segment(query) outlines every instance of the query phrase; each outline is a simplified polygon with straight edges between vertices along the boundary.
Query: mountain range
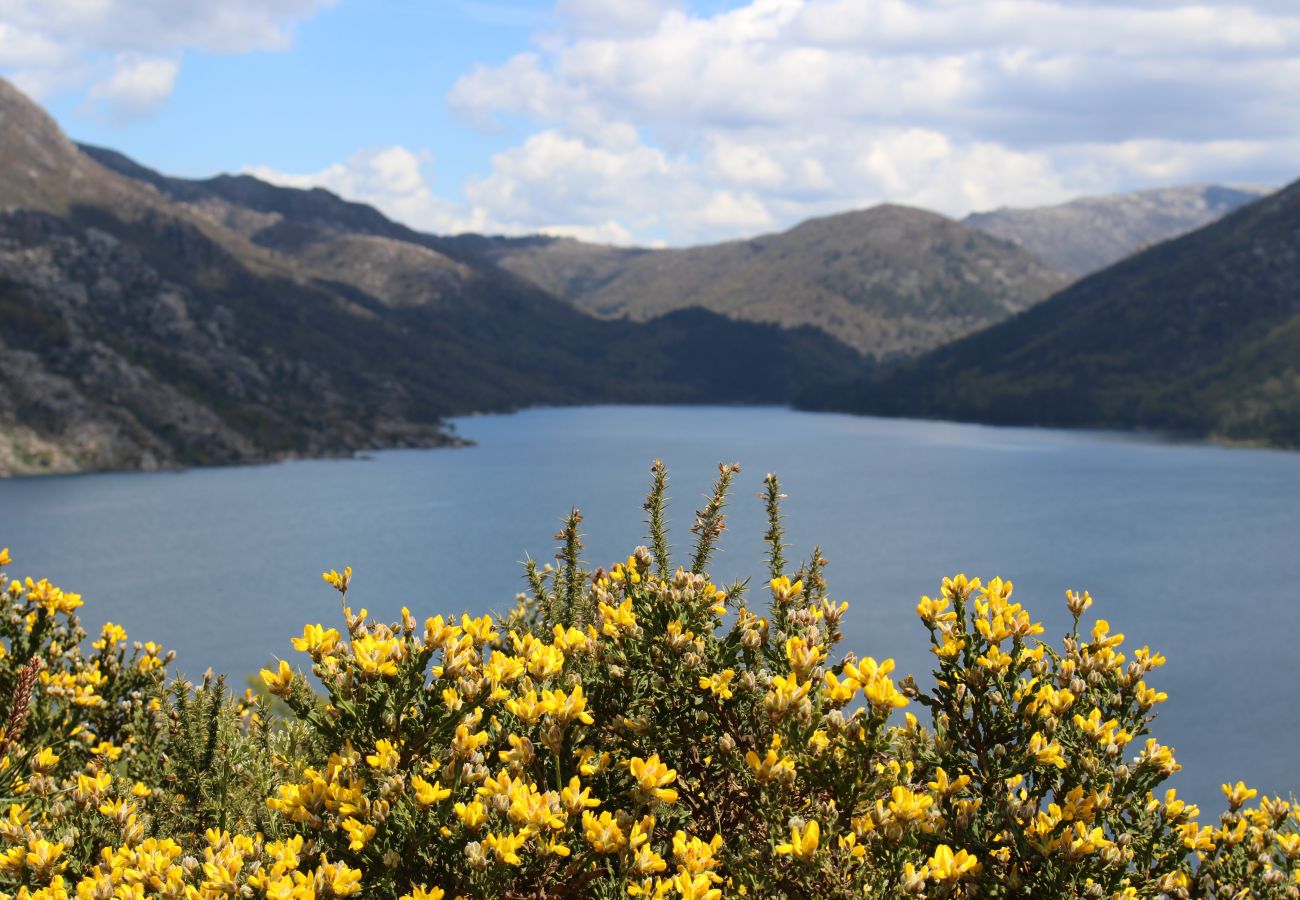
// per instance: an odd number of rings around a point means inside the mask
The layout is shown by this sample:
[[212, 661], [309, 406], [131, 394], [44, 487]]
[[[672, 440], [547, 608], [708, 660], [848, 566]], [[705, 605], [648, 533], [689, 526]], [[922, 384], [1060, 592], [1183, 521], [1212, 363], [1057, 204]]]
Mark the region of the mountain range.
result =
[[1084, 276], [1113, 264], [1137, 251], [1210, 224], [1230, 212], [1269, 193], [1269, 188], [1190, 185], [1143, 190], [1100, 197], [1084, 197], [1058, 205], [1024, 209], [1003, 209], [966, 216], [963, 223], [1021, 247], [1046, 264], [1073, 277]]
[[1287, 447], [1300, 447], [1300, 181], [1189, 234], [1160, 244], [1081, 280], [1019, 316], [909, 361], [874, 372], [849, 384], [811, 391], [800, 401], [810, 408], [1009, 424], [1148, 429]]
[[740, 241], [678, 249], [626, 248], [544, 236], [517, 238], [466, 236], [459, 240], [494, 263], [597, 316], [646, 321], [677, 309], [698, 306], [739, 319], [819, 328], [881, 362], [915, 355], [1019, 313], [1084, 275], [1102, 268], [1140, 249], [1193, 230], [1264, 194], [1264, 190], [1195, 185], [1080, 199], [1056, 206], [977, 213], [957, 221], [923, 210], [890, 204], [806, 221], [785, 232]]
[[[536, 404], [685, 402], [786, 403], [884, 413], [1056, 424], [1147, 426], [1289, 444], [1294, 388], [1287, 362], [1286, 290], [1293, 290], [1285, 215], [1239, 231], [1214, 231], [1289, 202], [1290, 188], [1181, 239], [1159, 243], [1252, 200], [1250, 190], [1199, 186], [1085, 200], [1034, 210], [1002, 210], [958, 220], [890, 204], [811, 220], [782, 233], [700, 247], [672, 249], [610, 247], [551, 237], [436, 236], [419, 232], [328, 192], [276, 186], [245, 175], [186, 180], [163, 175], [111, 150], [73, 144], [41, 109], [0, 78], [0, 474], [228, 463], [457, 442], [446, 417]], [[1191, 327], [1197, 354], [1191, 362], [1160, 350], [1155, 368], [1139, 356]], [[990, 339], [1022, 347], [1001, 357], [1010, 368], [997, 376], [994, 355], [965, 368], [970, 348], [991, 349]], [[1127, 258], [1078, 282], [1075, 277], [1115, 256]]]
[[282, 189], [240, 176], [194, 182], [166, 179], [117, 155], [85, 152], [67, 139], [49, 116], [6, 82], [0, 81], [0, 474], [238, 462], [393, 446], [426, 446], [456, 441], [443, 422], [453, 414], [540, 404], [612, 402], [784, 402], [802, 387], [860, 369], [860, 355], [821, 331], [739, 322], [701, 310], [688, 310], [641, 325], [598, 320], [446, 240], [411, 232], [365, 207], [320, 191]]
[[932, 212], [896, 205], [882, 206], [810, 220], [782, 233], [700, 247], [656, 250], [600, 246], [556, 238], [472, 239], [484, 257], [595, 315], [645, 321], [685, 307], [701, 307], [735, 318], [792, 326], [816, 326], [873, 358], [888, 358], [915, 354], [1003, 319], [1030, 306], [1069, 283], [1069, 279], [1006, 240], [990, 236]]

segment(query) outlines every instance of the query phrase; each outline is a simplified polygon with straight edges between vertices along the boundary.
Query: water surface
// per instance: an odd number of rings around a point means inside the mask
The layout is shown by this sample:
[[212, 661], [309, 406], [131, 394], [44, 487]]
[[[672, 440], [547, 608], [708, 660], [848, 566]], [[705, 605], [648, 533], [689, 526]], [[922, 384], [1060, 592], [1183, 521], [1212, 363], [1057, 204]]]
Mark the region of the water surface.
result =
[[1154, 730], [1186, 766], [1178, 786], [1210, 810], [1221, 807], [1218, 783], [1238, 776], [1271, 793], [1298, 789], [1300, 637], [1300, 454], [1161, 443], [1112, 434], [1004, 428], [801, 413], [775, 408], [589, 407], [460, 419], [459, 431], [479, 443], [472, 449], [389, 451], [370, 458], [142, 474], [109, 474], [0, 481], [0, 546], [11, 546], [15, 573], [45, 576], [86, 596], [83, 620], [93, 630], [108, 619], [122, 623], [134, 638], [159, 640], [178, 652], [183, 669], [193, 675], [209, 667], [243, 678], [278, 655], [295, 658], [289, 639], [307, 621], [334, 622], [338, 597], [318, 578], [322, 568], [354, 566], [354, 601], [388, 618], [407, 604], [417, 613], [504, 610], [523, 585], [518, 564], [528, 553], [549, 560], [554, 532], [573, 504], [584, 510], [589, 562], [609, 564], [644, 540], [641, 507], [652, 458], [669, 464], [677, 545], [689, 544], [688, 528], [721, 459], [743, 464], [715, 577], [761, 576], [763, 513], [757, 497], [765, 471], [778, 472], [787, 492], [788, 536], [799, 557], [822, 544], [833, 596], [850, 601], [845, 646], [865, 655], [894, 656], [901, 671], [928, 672], [927, 638], [912, 611], [918, 596], [955, 571], [1013, 579], [1016, 595], [1057, 640], [1068, 624], [1063, 591], [1088, 588], [1098, 601], [1087, 618], [1106, 617], [1118, 631], [1164, 652], [1170, 663], [1149, 681], [1171, 695]]

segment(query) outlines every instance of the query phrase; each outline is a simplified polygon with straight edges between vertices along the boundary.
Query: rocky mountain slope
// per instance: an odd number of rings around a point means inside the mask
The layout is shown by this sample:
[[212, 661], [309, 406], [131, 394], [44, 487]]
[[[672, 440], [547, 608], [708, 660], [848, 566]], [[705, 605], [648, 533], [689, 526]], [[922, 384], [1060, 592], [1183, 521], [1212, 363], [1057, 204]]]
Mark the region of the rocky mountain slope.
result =
[[325, 192], [277, 188], [246, 177], [187, 183], [158, 175], [117, 155], [85, 152], [70, 142], [44, 112], [0, 79], [0, 474], [246, 461], [401, 445], [432, 445], [454, 440], [442, 423], [449, 414], [541, 403], [608, 402], [780, 402], [805, 385], [858, 369], [859, 355], [812, 329], [790, 332], [690, 310], [638, 326], [597, 320], [454, 244], [397, 227], [368, 206], [347, 203]]
[[780, 234], [693, 248], [656, 250], [608, 247], [546, 237], [514, 239], [466, 237], [460, 243], [491, 261], [594, 314], [643, 321], [680, 307], [700, 306], [740, 320], [818, 327], [866, 354], [880, 358], [914, 354], [993, 323], [1030, 306], [1064, 286], [1070, 280], [1009, 243], [928, 211], [886, 204], [866, 210], [810, 220]]
[[807, 406], [877, 414], [1021, 424], [1155, 429], [1300, 448], [1300, 185], [1299, 181], [1193, 233], [1156, 246], [1085, 279], [1021, 315], [961, 341], [837, 389], [810, 392], [803, 401]]
[[1048, 265], [1075, 277], [1095, 272], [1155, 243], [1176, 237], [1213, 222], [1237, 208], [1266, 194], [1265, 189], [1237, 188], [1212, 185], [1189, 185], [1078, 199], [1060, 205], [1020, 209], [1007, 208], [969, 215], [963, 223], [1020, 246]]

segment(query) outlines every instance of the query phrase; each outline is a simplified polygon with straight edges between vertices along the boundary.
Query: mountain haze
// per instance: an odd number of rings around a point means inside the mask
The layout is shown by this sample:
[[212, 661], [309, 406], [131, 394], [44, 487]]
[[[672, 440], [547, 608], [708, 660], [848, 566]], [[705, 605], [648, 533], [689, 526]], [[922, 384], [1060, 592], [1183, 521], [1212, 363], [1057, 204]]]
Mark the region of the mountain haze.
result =
[[506, 269], [596, 315], [644, 321], [678, 308], [697, 305], [736, 319], [819, 328], [866, 354], [883, 357], [915, 354], [988, 325], [1030, 306], [1068, 284], [1069, 278], [1045, 266], [1022, 249], [934, 213], [902, 206], [887, 205], [811, 220], [783, 233], [700, 247], [658, 250], [610, 247], [557, 238], [464, 238], [464, 244]]
[[1187, 235], [1158, 245], [1083, 280], [1045, 302], [1008, 321], [919, 358], [875, 373], [849, 386], [808, 394], [803, 401], [807, 406], [876, 414], [1016, 424], [1151, 429], [1300, 448], [1300, 181]]
[[779, 402], [834, 373], [844, 378], [861, 364], [857, 354], [813, 329], [789, 332], [691, 309], [636, 327], [595, 319], [452, 243], [397, 226], [374, 210], [321, 191], [298, 191], [230, 175], [197, 183], [167, 178], [108, 151], [85, 152], [69, 141], [41, 109], [0, 79], [0, 474], [249, 461], [393, 446], [429, 446], [455, 440], [442, 423], [446, 415], [546, 403], [637, 402]]
[[1020, 246], [1048, 265], [1076, 277], [1095, 272], [1149, 246], [1199, 228], [1264, 195], [1267, 190], [1206, 185], [1191, 185], [1144, 190], [1107, 196], [1081, 198], [1060, 205], [1021, 209], [1007, 208], [969, 215], [963, 223]]

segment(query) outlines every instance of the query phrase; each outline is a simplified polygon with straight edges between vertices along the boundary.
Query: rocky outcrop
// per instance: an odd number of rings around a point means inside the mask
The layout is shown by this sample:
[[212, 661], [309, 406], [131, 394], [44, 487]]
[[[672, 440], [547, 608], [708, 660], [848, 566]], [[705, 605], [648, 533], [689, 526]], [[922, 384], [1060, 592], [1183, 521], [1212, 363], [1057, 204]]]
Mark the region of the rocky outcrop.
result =
[[1026, 209], [1004, 209], [968, 216], [963, 222], [979, 230], [1014, 243], [1059, 270], [1078, 277], [1099, 270], [1155, 243], [1171, 239], [1213, 222], [1237, 208], [1264, 195], [1268, 190], [1207, 185], [1189, 185], [1078, 199], [1064, 204]]

